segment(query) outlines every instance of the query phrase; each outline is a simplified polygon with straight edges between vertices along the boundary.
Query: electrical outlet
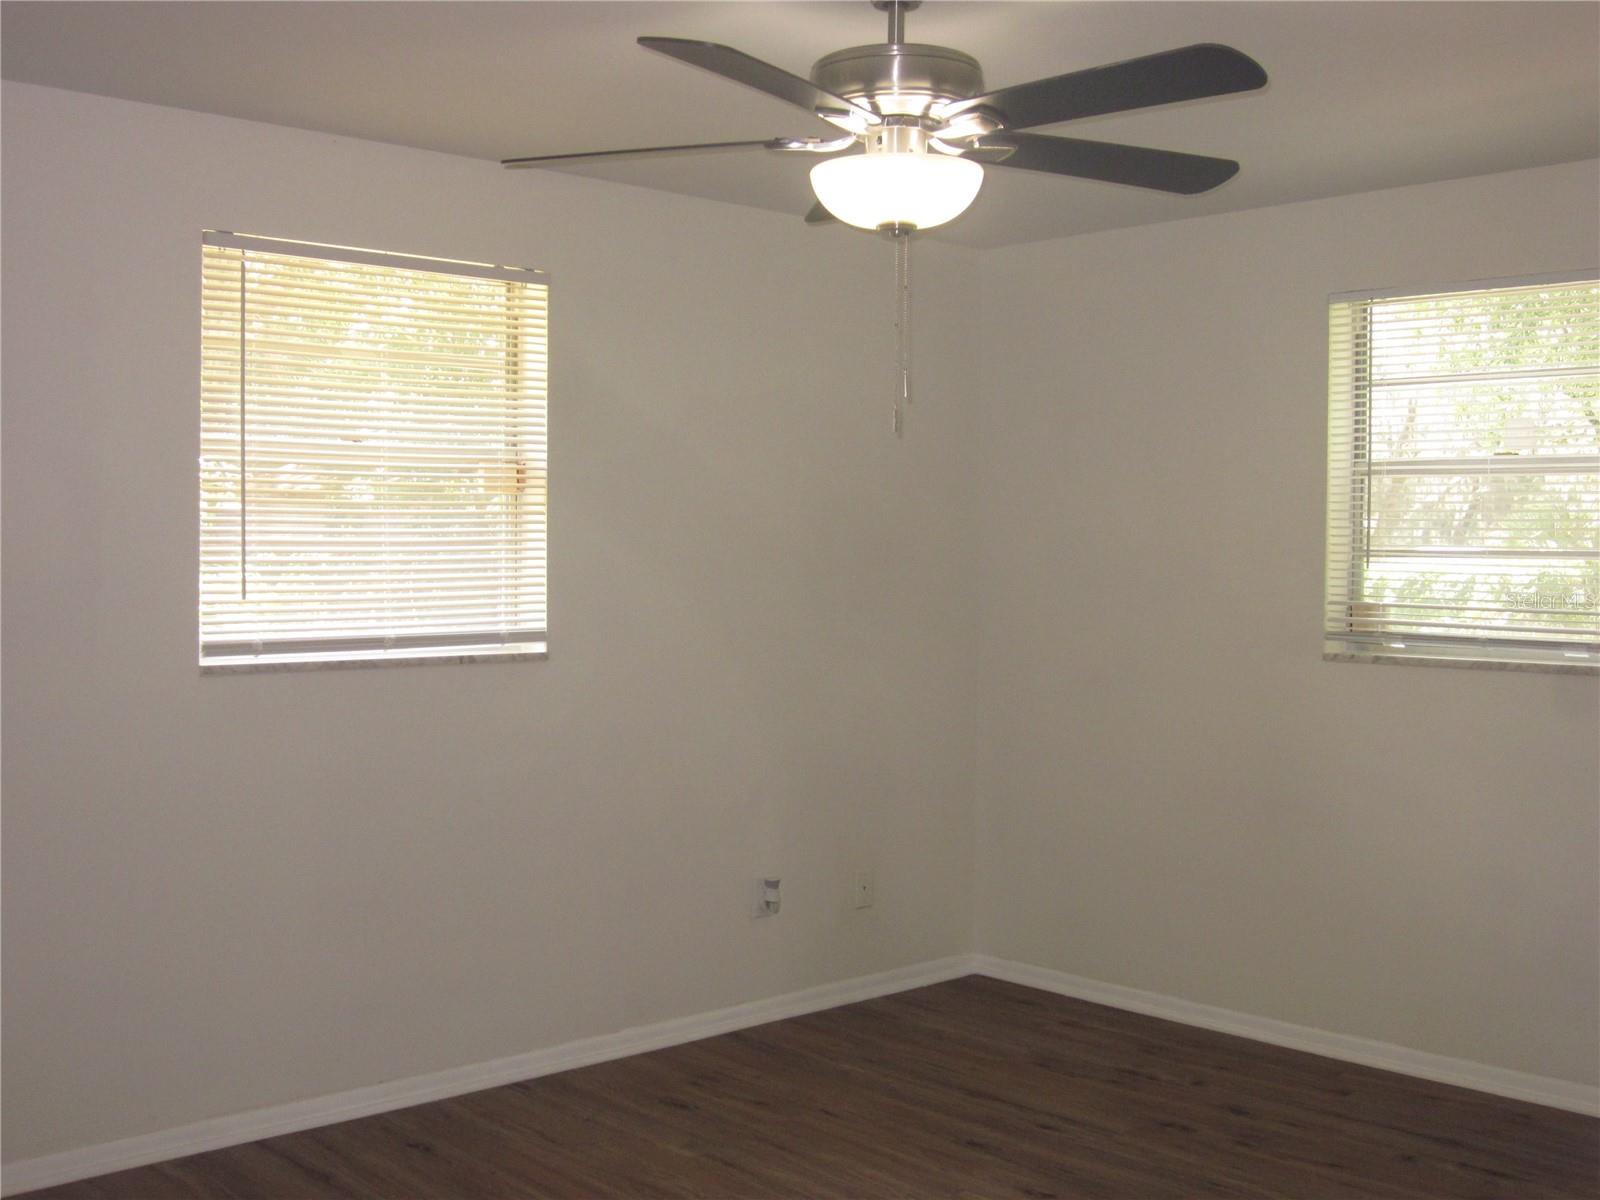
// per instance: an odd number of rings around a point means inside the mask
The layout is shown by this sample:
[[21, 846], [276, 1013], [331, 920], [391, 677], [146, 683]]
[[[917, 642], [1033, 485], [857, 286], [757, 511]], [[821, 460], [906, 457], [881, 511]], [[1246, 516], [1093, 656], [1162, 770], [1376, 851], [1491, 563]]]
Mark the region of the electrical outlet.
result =
[[758, 881], [755, 916], [759, 918], [775, 915], [781, 910], [781, 880], [777, 878], [763, 878]]
[[853, 881], [851, 902], [854, 908], [861, 909], [873, 906], [875, 899], [875, 884], [872, 870], [868, 869], [857, 872]]

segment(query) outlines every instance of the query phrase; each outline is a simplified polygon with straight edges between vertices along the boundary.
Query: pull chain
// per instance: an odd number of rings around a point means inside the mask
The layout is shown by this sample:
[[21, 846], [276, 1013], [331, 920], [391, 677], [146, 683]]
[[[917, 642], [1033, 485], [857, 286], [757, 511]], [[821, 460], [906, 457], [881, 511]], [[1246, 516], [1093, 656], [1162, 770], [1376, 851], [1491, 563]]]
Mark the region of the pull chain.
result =
[[911, 369], [912, 363], [911, 324], [910, 234], [898, 231], [894, 234], [895, 260], [896, 312], [895, 322], [897, 379], [893, 413], [893, 429], [896, 437], [903, 436], [904, 410], [912, 401]]

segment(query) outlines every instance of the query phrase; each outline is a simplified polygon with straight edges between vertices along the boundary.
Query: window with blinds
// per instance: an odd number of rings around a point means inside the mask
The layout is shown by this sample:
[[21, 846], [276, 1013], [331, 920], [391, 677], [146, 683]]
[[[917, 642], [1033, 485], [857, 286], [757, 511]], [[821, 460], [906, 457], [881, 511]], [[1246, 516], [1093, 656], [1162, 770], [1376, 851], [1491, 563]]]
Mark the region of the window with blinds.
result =
[[546, 647], [546, 413], [548, 280], [539, 272], [207, 232], [203, 237], [200, 495], [199, 636], [201, 666], [543, 653]]
[[1330, 311], [1330, 427], [1325, 631], [1327, 651], [1383, 658], [1500, 661], [1595, 669], [1600, 665], [1600, 286], [1593, 270], [1578, 275], [1476, 284], [1419, 294], [1371, 293], [1333, 296]]

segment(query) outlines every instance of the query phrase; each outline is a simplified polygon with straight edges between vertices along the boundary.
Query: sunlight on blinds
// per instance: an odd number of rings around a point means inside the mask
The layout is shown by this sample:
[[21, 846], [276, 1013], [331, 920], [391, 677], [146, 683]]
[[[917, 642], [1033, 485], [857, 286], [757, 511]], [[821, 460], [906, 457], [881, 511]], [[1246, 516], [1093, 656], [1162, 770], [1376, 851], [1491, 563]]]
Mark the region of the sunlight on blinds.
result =
[[1600, 659], [1600, 286], [1590, 277], [1412, 296], [1337, 298], [1330, 311], [1330, 417], [1326, 633], [1331, 649], [1584, 665]]
[[543, 649], [546, 637], [546, 415], [548, 283], [540, 273], [209, 234], [203, 247], [200, 496], [200, 652], [202, 664], [395, 657]]

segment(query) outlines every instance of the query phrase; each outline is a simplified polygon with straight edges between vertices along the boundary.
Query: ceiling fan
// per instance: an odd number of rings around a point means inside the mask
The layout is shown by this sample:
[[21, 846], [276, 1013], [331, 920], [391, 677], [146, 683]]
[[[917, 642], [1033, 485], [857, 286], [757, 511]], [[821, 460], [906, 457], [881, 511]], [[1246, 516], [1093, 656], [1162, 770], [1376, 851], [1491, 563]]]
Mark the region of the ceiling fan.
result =
[[1198, 44], [986, 92], [978, 60], [953, 48], [904, 41], [905, 14], [922, 0], [872, 0], [873, 7], [888, 14], [887, 42], [841, 49], [816, 61], [807, 80], [717, 42], [642, 36], [638, 44], [789, 102], [837, 127], [839, 136], [690, 144], [502, 159], [506, 167], [525, 167], [584, 159], [743, 147], [828, 156], [812, 168], [811, 179], [818, 201], [804, 219], [813, 225], [835, 220], [900, 236], [950, 221], [970, 206], [982, 183], [985, 164], [1116, 183], [1179, 194], [1203, 193], [1225, 182], [1240, 170], [1235, 160], [1027, 132], [1033, 128], [1086, 117], [1258, 89], [1268, 81], [1265, 71], [1252, 58], [1226, 45]]

